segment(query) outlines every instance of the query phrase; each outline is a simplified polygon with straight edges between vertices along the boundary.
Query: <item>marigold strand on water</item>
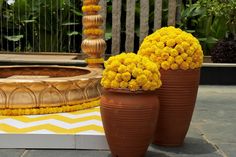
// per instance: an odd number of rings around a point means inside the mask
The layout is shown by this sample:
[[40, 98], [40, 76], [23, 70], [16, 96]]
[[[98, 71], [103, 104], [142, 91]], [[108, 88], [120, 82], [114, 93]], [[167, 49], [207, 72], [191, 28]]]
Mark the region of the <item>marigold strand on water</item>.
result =
[[[174, 70], [183, 69], [181, 70], [195, 69], [201, 67], [203, 60], [203, 52], [201, 46], [199, 42], [192, 34], [185, 32], [178, 28], [175, 28], [172, 26], [168, 27], [164, 27], [158, 30], [152, 34], [146, 37], [140, 47], [138, 54], [147, 57], [152, 61], [154, 62], [163, 69], [166, 70], [170, 70], [168, 69]], [[148, 85], [144, 86], [147, 87]]]
[[154, 90], [160, 87], [162, 83], [160, 79], [160, 77], [159, 66], [151, 61], [147, 58], [133, 53], [122, 53], [118, 55], [110, 57], [104, 64], [105, 65], [105, 69], [103, 72], [103, 76], [101, 81], [101, 85], [105, 88], [123, 89], [127, 89], [131, 91], [143, 90], [147, 91], [148, 90]]

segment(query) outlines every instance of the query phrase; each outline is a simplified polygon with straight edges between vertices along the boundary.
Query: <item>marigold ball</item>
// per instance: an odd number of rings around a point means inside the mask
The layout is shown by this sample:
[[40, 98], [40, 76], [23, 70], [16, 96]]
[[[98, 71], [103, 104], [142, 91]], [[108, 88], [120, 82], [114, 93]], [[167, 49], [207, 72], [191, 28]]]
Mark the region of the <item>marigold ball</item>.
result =
[[[110, 57], [104, 64], [105, 65], [105, 69], [102, 74], [101, 84], [104, 88], [123, 89], [127, 89], [131, 91], [144, 90], [154, 90], [160, 87], [162, 83], [161, 80], [161, 76], [159, 71], [160, 67], [146, 57], [142, 56], [132, 53], [122, 53], [118, 55]], [[153, 49], [157, 48], [154, 45]]]
[[181, 30], [181, 29], [171, 26], [169, 27], [164, 27], [158, 30], [152, 34], [146, 37], [143, 41], [138, 52], [139, 55], [147, 57], [152, 61], [156, 63], [159, 67], [165, 70], [170, 70], [168, 69], [174, 70], [183, 69], [181, 70], [195, 69], [201, 67], [203, 60], [203, 52], [200, 44], [198, 40], [191, 34]]

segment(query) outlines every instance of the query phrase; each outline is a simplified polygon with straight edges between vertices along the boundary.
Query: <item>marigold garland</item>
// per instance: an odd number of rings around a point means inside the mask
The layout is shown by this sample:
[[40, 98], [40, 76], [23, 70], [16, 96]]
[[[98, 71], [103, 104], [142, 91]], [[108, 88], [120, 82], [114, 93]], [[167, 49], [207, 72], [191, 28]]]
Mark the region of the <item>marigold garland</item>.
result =
[[94, 5], [98, 4], [99, 0], [83, 0], [83, 5]]
[[91, 101], [75, 105], [66, 105], [59, 107], [46, 107], [38, 108], [20, 109], [0, 109], [0, 115], [5, 116], [12, 116], [29, 115], [47, 114], [58, 113], [65, 112], [69, 112], [81, 110], [90, 108], [99, 106], [100, 104], [100, 99], [96, 100]]
[[104, 63], [104, 59], [102, 58], [87, 58], [84, 60], [88, 63], [93, 64]]
[[160, 75], [159, 68], [155, 63], [151, 62], [148, 58], [132, 53], [122, 53], [122, 54], [115, 56], [110, 57], [105, 63], [105, 69], [103, 72], [103, 76], [101, 81], [101, 85], [105, 88], [123, 89], [127, 89], [131, 91], [143, 90], [147, 91], [148, 90], [154, 90], [158, 88], [162, 85], [162, 83], [160, 79]]
[[138, 54], [144, 56], [148, 57], [151, 60], [159, 65], [162, 69], [166, 70], [170, 69], [175, 70], [180, 69], [184, 70], [193, 69], [201, 67], [203, 60], [203, 52], [201, 46], [199, 42], [192, 34], [185, 32], [178, 28], [175, 28], [172, 26], [168, 27], [164, 27], [150, 35], [145, 38], [139, 49]]
[[86, 13], [91, 12], [97, 12], [101, 10], [101, 6], [97, 5], [88, 5], [86, 6], [82, 6], [82, 12]]
[[105, 32], [101, 29], [97, 28], [90, 28], [88, 29], [84, 29], [83, 31], [84, 35], [89, 36], [100, 36]]

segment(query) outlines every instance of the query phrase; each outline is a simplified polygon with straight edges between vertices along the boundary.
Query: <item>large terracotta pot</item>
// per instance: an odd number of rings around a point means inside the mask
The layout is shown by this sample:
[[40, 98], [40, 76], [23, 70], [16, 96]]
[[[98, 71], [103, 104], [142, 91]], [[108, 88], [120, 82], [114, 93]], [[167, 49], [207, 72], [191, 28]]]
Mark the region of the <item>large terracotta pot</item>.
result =
[[140, 157], [144, 156], [150, 143], [151, 143], [155, 130], [158, 117], [159, 109], [159, 100], [155, 93], [156, 92], [141, 92], [143, 91], [136, 92], [132, 92], [124, 90], [112, 90], [104, 89], [101, 99], [101, 114], [106, 137], [113, 157]]
[[191, 120], [195, 104], [198, 89], [200, 74], [200, 69], [196, 69], [194, 70], [175, 70], [177, 71], [169, 70], [165, 71], [161, 69], [161, 77], [163, 84], [161, 88], [157, 92], [159, 97], [161, 106], [160, 109], [159, 118], [155, 135], [153, 143], [158, 145], [167, 146], [179, 146], [183, 144], [185, 136], [186, 136]]

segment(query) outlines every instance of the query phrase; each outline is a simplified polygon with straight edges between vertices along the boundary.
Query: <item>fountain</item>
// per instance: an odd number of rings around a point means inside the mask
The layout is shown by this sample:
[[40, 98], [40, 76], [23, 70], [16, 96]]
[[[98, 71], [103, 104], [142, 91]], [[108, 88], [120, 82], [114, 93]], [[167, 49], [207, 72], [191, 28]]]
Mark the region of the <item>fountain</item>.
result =
[[102, 8], [98, 4], [99, 0], [84, 0], [82, 10], [84, 14], [83, 19], [83, 33], [85, 37], [81, 45], [82, 50], [87, 56], [86, 62], [89, 66], [85, 68], [75, 67], [53, 66], [6, 66], [0, 67], [1, 72], [0, 75], [0, 115], [12, 115], [10, 116], [19, 115], [43, 114], [74, 111], [92, 107], [99, 105], [97, 101], [100, 97], [101, 94], [100, 83], [103, 59], [102, 56], [106, 48], [106, 43], [102, 38], [104, 34], [103, 30], [100, 28], [103, 23], [103, 17], [97, 13]]

